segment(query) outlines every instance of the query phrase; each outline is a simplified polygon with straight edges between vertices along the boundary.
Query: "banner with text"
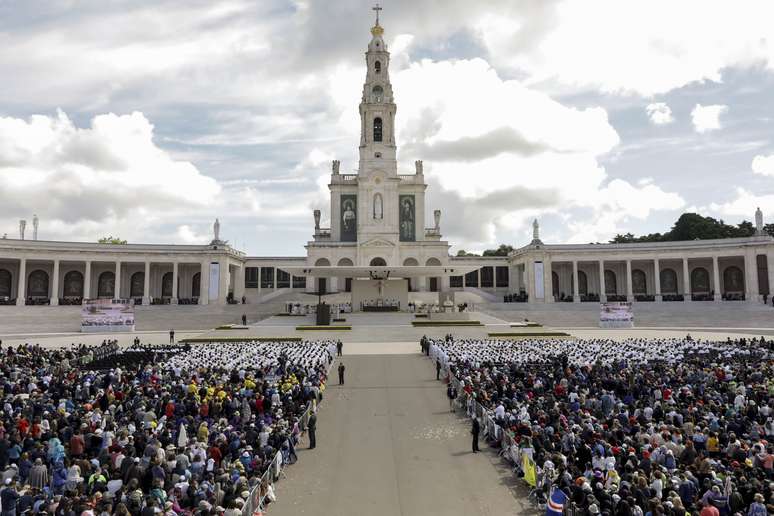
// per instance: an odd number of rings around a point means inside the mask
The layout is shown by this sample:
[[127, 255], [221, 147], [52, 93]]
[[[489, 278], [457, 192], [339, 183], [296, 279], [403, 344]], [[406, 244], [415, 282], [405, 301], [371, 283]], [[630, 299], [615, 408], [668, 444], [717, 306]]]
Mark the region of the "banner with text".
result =
[[600, 309], [599, 328], [630, 328], [634, 326], [634, 317], [631, 302], [606, 302], [600, 304]]
[[210, 264], [209, 277], [209, 291], [208, 293], [210, 302], [218, 299], [219, 291], [220, 267], [220, 263], [215, 262]]

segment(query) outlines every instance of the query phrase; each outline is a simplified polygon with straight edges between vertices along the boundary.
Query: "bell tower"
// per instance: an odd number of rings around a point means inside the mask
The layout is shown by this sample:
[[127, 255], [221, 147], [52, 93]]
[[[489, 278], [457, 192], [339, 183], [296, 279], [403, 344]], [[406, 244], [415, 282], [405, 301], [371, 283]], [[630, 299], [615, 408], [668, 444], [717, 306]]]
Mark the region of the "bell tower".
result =
[[361, 120], [361, 134], [359, 152], [359, 174], [366, 176], [376, 169], [391, 177], [397, 176], [396, 148], [394, 126], [396, 110], [389, 75], [389, 64], [390, 56], [383, 38], [384, 31], [379, 22], [379, 12], [383, 9], [377, 4], [373, 9], [376, 13], [376, 21], [371, 30], [372, 37], [366, 53], [367, 72], [359, 109]]

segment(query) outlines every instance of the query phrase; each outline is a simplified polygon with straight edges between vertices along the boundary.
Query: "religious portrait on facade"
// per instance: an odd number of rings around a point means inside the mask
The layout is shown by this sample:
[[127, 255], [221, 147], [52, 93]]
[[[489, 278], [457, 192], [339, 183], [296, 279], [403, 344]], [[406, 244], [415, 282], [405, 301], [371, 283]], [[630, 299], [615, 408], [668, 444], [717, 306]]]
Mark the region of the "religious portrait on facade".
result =
[[351, 194], [341, 195], [341, 241], [357, 241], [357, 196]]
[[400, 195], [399, 200], [399, 219], [400, 241], [416, 241], [415, 230], [415, 200], [414, 195]]

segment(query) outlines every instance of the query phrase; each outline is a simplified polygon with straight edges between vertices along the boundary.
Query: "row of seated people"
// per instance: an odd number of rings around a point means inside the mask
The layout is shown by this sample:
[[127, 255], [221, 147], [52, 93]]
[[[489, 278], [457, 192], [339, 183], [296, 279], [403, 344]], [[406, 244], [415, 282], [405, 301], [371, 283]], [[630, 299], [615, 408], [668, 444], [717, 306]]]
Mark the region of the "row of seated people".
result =
[[529, 301], [528, 300], [528, 294], [524, 291], [520, 291], [522, 292], [512, 294], [508, 294], [503, 297], [503, 303], [525, 302]]

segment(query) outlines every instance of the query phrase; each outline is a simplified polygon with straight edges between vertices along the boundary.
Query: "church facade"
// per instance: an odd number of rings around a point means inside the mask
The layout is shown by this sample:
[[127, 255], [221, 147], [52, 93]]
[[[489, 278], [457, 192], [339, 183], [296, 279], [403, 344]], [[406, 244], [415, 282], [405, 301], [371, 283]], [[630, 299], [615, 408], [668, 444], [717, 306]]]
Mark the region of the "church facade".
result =
[[441, 209], [425, 205], [426, 185], [422, 161], [415, 161], [413, 173], [399, 174], [395, 133], [396, 102], [390, 79], [390, 56], [377, 18], [365, 56], [366, 74], [359, 106], [360, 120], [359, 162], [357, 174], [341, 174], [339, 161], [332, 162], [330, 181], [329, 228], [320, 227], [322, 213], [315, 210], [313, 238], [306, 245], [305, 257], [251, 257], [220, 240], [217, 220], [212, 241], [204, 245], [106, 244], [25, 240], [23, 225], [18, 239], [0, 239], [0, 304], [33, 305], [79, 304], [83, 298], [131, 299], [136, 304], [193, 304], [260, 303], [290, 292], [350, 292], [354, 278], [347, 271], [379, 270], [406, 271], [409, 292], [470, 291], [489, 302], [517, 302], [540, 303], [626, 300], [638, 302], [693, 301], [737, 301], [760, 302], [769, 296], [774, 283], [774, 239], [762, 233], [762, 213], [756, 212], [757, 235], [748, 238], [635, 244], [558, 245], [542, 243], [536, 221], [532, 241], [505, 257], [452, 257], [441, 233]]

